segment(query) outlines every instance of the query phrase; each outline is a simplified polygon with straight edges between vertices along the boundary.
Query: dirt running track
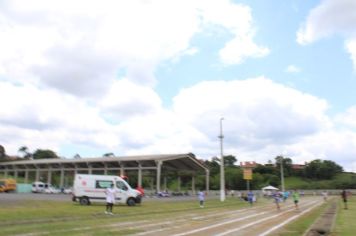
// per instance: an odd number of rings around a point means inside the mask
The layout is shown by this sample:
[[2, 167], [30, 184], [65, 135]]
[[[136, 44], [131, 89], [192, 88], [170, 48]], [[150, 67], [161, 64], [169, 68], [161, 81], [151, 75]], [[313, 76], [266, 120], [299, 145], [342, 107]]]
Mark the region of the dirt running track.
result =
[[319, 199], [311, 198], [303, 198], [298, 211], [291, 202], [285, 203], [280, 211], [276, 210], [275, 206], [271, 204], [272, 205], [261, 207], [253, 207], [239, 210], [231, 211], [206, 212], [200, 215], [196, 214], [190, 214], [172, 219], [167, 219], [163, 221], [156, 222], [152, 221], [138, 222], [134, 225], [115, 225], [121, 228], [132, 229], [139, 229], [143, 231], [134, 235], [146, 235], [150, 236], [167, 235], [173, 236], [194, 235], [214, 235], [218, 236], [229, 235], [247, 235], [251, 236], [256, 235], [262, 236], [267, 235], [275, 235], [277, 231], [285, 225], [302, 216], [309, 211], [323, 203]]

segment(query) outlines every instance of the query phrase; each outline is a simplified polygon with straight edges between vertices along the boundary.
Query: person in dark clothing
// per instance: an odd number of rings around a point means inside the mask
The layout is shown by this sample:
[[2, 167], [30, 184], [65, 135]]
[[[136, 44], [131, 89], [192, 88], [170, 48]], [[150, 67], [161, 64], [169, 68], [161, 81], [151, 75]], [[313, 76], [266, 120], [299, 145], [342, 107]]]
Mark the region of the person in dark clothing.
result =
[[344, 203], [344, 209], [348, 209], [347, 201], [348, 199], [348, 194], [346, 190], [344, 189], [341, 193], [341, 197]]

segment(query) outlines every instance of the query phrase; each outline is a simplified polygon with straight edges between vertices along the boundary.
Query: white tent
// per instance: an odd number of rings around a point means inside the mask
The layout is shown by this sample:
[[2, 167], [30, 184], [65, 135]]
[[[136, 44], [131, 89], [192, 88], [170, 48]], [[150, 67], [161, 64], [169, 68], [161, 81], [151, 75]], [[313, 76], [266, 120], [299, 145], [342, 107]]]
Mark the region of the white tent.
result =
[[279, 190], [279, 189], [270, 185], [271, 186], [267, 186], [263, 188], [262, 187], [262, 191], [263, 195], [267, 196], [271, 196], [273, 191], [278, 190]]
[[262, 191], [266, 191], [279, 190], [279, 189], [270, 185], [271, 186], [267, 186], [263, 188], [262, 187]]

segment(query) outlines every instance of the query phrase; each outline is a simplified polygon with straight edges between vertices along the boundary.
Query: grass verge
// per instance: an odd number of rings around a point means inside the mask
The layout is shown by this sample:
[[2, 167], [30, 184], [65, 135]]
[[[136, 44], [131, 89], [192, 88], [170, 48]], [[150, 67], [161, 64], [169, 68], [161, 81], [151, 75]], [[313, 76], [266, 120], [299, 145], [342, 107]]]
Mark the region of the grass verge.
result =
[[282, 229], [275, 233], [275, 235], [282, 236], [300, 236], [304, 234], [315, 221], [322, 213], [326, 208], [329, 205], [325, 204], [323, 204], [308, 212], [301, 217], [298, 218], [294, 221], [288, 224]]
[[339, 203], [339, 208], [334, 229], [331, 235], [336, 236], [352, 236], [356, 235], [355, 229], [356, 215], [356, 198], [354, 197], [350, 197], [348, 203], [348, 210], [345, 210], [344, 207], [343, 203], [340, 198]]

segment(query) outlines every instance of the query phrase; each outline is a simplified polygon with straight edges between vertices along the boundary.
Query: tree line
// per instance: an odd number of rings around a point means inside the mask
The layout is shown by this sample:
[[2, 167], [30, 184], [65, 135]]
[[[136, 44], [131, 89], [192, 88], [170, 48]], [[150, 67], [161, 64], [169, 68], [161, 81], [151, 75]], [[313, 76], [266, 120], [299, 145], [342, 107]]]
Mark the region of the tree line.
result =
[[[270, 185], [277, 187], [280, 187], [281, 181], [281, 164], [284, 176], [285, 177], [295, 177], [310, 181], [332, 180], [334, 177], [343, 172], [343, 168], [333, 161], [317, 159], [311, 161], [300, 168], [293, 168], [293, 162], [291, 158], [282, 156], [276, 156], [274, 162], [270, 161], [266, 165], [258, 164], [253, 169], [253, 177], [249, 184], [250, 184], [251, 189], [260, 189], [265, 186]], [[240, 189], [242, 190], [247, 188], [246, 180], [243, 179], [243, 168], [236, 164], [237, 160], [235, 156], [229, 155], [224, 157], [225, 175], [225, 183], [226, 189]], [[209, 167], [211, 176], [210, 181], [210, 188], [214, 190], [220, 189], [220, 166], [221, 158], [214, 157], [210, 160], [204, 161], [204, 164]], [[317, 188], [318, 186], [313, 185], [313, 188]], [[356, 181], [354, 181], [354, 184], [356, 188]], [[199, 183], [203, 184], [202, 179]], [[306, 188], [309, 186], [302, 186]]]

